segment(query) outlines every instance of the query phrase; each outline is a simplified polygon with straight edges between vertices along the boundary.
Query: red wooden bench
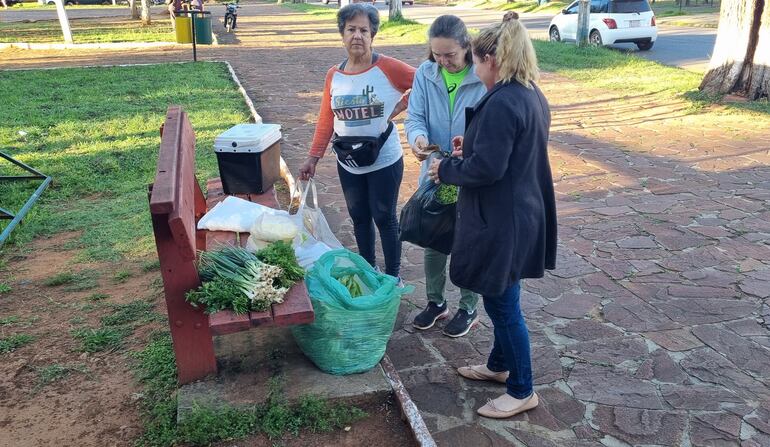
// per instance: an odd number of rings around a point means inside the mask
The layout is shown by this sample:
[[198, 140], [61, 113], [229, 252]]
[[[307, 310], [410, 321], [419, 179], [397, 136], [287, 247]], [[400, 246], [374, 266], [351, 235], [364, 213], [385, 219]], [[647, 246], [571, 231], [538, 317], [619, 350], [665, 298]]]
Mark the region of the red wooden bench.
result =
[[[231, 232], [212, 232], [196, 230], [197, 221], [212, 207], [226, 197], [219, 179], [210, 179], [207, 184], [208, 194], [205, 198], [195, 176], [195, 135], [186, 113], [179, 106], [170, 106], [161, 133], [161, 141], [155, 182], [149, 188], [150, 209], [164, 287], [164, 291], [180, 384], [188, 383], [216, 373], [217, 369], [212, 337], [272, 325], [280, 326], [313, 322], [314, 313], [303, 281], [295, 284], [286, 295], [283, 303], [275, 304], [267, 311], [237, 315], [228, 311], [209, 315], [185, 302], [185, 292], [200, 286], [200, 281], [195, 263], [197, 250], [215, 249], [219, 244], [245, 244], [248, 234], [241, 235]], [[237, 195], [241, 198], [276, 208], [278, 205], [274, 189], [262, 194]]]

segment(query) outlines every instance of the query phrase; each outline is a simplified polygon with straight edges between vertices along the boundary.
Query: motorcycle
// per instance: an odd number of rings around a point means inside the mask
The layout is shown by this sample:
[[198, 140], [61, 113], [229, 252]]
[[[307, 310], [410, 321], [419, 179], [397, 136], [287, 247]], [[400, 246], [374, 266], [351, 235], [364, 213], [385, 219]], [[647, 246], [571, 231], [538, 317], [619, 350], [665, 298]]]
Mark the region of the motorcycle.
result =
[[237, 14], [237, 9], [239, 8], [237, 0], [235, 3], [230, 3], [226, 4], [226, 10], [224, 18], [224, 27], [228, 33], [236, 28]]

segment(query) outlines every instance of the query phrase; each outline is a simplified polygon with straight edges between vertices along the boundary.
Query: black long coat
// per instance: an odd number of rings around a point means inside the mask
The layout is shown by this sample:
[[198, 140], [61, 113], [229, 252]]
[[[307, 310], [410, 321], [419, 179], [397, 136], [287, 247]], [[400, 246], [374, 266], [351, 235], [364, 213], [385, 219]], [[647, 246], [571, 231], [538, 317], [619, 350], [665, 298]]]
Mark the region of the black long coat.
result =
[[547, 151], [550, 117], [549, 105], [539, 88], [528, 89], [516, 81], [496, 84], [474, 107], [466, 109], [466, 128], [463, 145], [463, 158], [444, 159], [439, 167], [439, 177], [442, 182], [461, 186], [457, 207], [457, 216], [450, 268], [450, 278], [457, 286], [491, 297], [500, 296], [519, 279], [542, 277], [545, 269], [554, 269], [557, 243], [557, 225], [554, 189]]

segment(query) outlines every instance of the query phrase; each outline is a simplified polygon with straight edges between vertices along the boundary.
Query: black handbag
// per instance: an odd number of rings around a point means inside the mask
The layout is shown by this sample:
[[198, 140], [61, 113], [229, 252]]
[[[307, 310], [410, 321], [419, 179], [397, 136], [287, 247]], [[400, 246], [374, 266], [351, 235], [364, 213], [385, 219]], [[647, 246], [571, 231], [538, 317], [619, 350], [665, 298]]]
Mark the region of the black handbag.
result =
[[335, 133], [332, 139], [332, 148], [337, 155], [338, 161], [347, 166], [356, 168], [369, 166], [373, 164], [379, 155], [381, 149], [389, 137], [395, 125], [390, 121], [387, 130], [378, 137], [356, 136], [339, 136]]

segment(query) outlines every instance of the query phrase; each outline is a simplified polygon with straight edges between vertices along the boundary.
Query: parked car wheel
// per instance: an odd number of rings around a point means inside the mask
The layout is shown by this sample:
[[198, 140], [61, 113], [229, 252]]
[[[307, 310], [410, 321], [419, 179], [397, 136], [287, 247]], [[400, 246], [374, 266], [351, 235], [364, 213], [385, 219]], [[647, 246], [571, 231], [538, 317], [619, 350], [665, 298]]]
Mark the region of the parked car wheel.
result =
[[559, 42], [561, 39], [559, 31], [557, 27], [556, 26], [552, 26], [549, 31], [549, 37], [550, 41], [555, 42]]
[[636, 45], [640, 51], [647, 51], [651, 49], [653, 47], [654, 43], [653, 41], [645, 41], [643, 42], [636, 42]]
[[590, 32], [589, 37], [589, 41], [590, 45], [597, 46], [602, 46], [602, 39], [601, 35], [598, 30], [594, 30]]

